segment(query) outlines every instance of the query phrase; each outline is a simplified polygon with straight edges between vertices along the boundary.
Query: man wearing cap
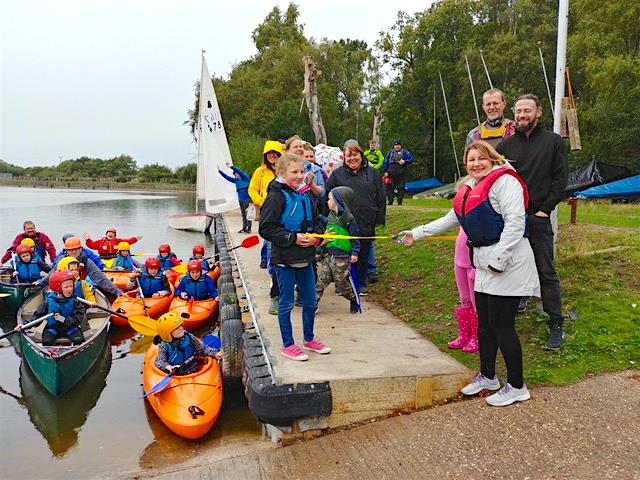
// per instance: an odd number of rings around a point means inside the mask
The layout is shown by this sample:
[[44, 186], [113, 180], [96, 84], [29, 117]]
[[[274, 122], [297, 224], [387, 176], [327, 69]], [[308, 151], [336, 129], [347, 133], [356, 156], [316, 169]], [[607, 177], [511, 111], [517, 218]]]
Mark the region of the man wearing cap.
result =
[[56, 252], [54, 244], [46, 234], [37, 231], [35, 225], [32, 221], [27, 220], [23, 224], [23, 233], [18, 234], [15, 238], [12, 244], [1, 258], [0, 263], [4, 263], [11, 258], [12, 254], [23, 239], [28, 238], [32, 238], [36, 246], [35, 247], [35, 251], [44, 262], [47, 254], [48, 254], [52, 262], [56, 256]]
[[115, 227], [108, 227], [106, 231], [105, 236], [101, 239], [96, 241], [91, 239], [88, 233], [84, 233], [84, 237], [86, 242], [87, 247], [98, 251], [101, 258], [106, 259], [115, 258], [117, 254], [117, 245], [122, 242], [126, 242], [131, 245], [142, 239], [142, 236], [138, 236], [129, 238], [117, 238], [117, 232]]
[[393, 149], [389, 151], [385, 157], [383, 166], [384, 176], [391, 180], [387, 185], [387, 195], [388, 205], [392, 205], [395, 192], [397, 188], [397, 195], [398, 205], [402, 205], [404, 195], [405, 183], [405, 172], [406, 168], [413, 160], [411, 153], [407, 150], [403, 148], [400, 140], [395, 140]]

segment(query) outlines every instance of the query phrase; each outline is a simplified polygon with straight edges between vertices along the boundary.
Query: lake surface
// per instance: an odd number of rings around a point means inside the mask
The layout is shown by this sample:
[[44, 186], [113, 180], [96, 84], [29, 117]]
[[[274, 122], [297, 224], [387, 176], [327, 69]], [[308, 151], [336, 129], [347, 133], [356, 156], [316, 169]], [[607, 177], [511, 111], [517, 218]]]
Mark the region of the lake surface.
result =
[[[185, 461], [224, 444], [227, 448], [235, 442], [262, 442], [261, 427], [248, 411], [241, 387], [226, 389], [223, 410], [213, 430], [201, 440], [194, 442], [181, 439], [166, 429], [149, 406], [141, 399], [142, 361], [149, 340], [131, 330], [110, 328], [110, 343], [90, 373], [73, 389], [62, 397], [53, 397], [38, 382], [19, 356], [17, 335], [12, 336], [10, 345], [5, 339], [0, 346], [0, 444], [3, 454], [1, 479], [14, 479], [107, 477], [111, 473], [166, 466]], [[206, 252], [213, 252], [213, 238], [208, 235], [174, 230], [168, 227], [166, 218], [168, 214], [193, 212], [195, 195], [187, 193], [154, 193], [40, 189], [0, 187], [0, 246], [2, 253], [21, 230], [23, 221], [32, 219], [38, 230], [48, 234], [58, 250], [62, 247], [62, 237], [66, 232], [80, 236], [86, 231], [95, 239], [101, 238], [107, 226], [116, 226], [120, 237], [143, 236], [132, 248], [133, 253], [155, 253], [159, 244], [168, 242], [180, 258], [189, 258], [193, 244], [204, 243]], [[0, 301], [0, 325], [5, 331], [15, 325], [15, 318]]]

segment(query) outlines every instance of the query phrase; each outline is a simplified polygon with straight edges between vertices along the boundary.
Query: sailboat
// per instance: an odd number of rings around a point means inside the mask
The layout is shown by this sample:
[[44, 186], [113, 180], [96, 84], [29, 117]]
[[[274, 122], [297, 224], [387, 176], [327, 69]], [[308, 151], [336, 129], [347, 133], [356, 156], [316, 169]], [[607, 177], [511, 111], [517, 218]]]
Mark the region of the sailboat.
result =
[[[208, 232], [214, 214], [224, 213], [239, 208], [236, 191], [234, 185], [226, 180], [218, 173], [218, 169], [226, 169], [226, 163], [232, 164], [232, 160], [222, 119], [214, 88], [210, 77], [203, 50], [201, 57], [201, 71], [199, 109], [197, 128], [197, 185], [195, 207], [195, 213], [169, 215], [168, 220], [169, 226], [176, 229], [200, 232]], [[198, 204], [200, 199], [204, 200], [205, 210], [202, 214], [198, 212]]]

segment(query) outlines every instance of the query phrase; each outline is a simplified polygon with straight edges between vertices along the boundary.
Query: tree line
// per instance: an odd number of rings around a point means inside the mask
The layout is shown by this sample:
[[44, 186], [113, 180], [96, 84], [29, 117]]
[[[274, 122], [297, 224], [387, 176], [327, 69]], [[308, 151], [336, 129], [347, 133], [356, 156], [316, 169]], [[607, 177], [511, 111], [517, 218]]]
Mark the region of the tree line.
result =
[[[394, 24], [358, 25], [356, 31], [365, 28], [379, 30], [379, 39], [373, 46], [354, 39], [331, 40], [307, 38], [297, 5], [291, 3], [284, 12], [276, 6], [251, 34], [257, 54], [236, 64], [227, 78], [212, 77], [230, 140], [251, 136], [275, 139], [296, 133], [311, 141], [313, 136], [302, 100], [304, 54], [312, 56], [321, 72], [318, 82], [320, 109], [330, 145], [341, 146], [347, 138], [357, 138], [364, 146], [371, 136], [374, 108], [381, 105], [384, 118], [380, 131], [384, 149], [389, 148], [393, 140], [400, 139], [414, 154], [413, 178], [433, 173], [434, 139], [437, 177], [451, 181], [456, 169], [439, 77], [441, 73], [452, 125], [455, 148], [460, 158], [467, 132], [476, 125], [474, 103], [481, 103], [481, 93], [490, 87], [480, 55], [482, 50], [491, 83], [505, 92], [510, 108], [518, 94], [537, 93], [543, 104], [542, 125], [551, 129], [553, 120], [540, 58], [542, 52], [552, 92], [554, 88], [557, 18], [557, 0], [441, 0], [414, 16], [399, 12]], [[635, 139], [640, 138], [640, 21], [640, 2], [604, 2], [593, 0], [571, 0], [567, 59], [580, 125], [582, 150], [570, 152], [570, 167], [579, 167], [595, 156], [607, 162], [640, 169]], [[193, 133], [197, 111], [197, 101], [186, 122]], [[476, 95], [473, 99], [464, 57], [468, 58]], [[391, 82], [381, 84], [382, 71], [391, 71]], [[353, 20], [335, 19], [349, 25]]]

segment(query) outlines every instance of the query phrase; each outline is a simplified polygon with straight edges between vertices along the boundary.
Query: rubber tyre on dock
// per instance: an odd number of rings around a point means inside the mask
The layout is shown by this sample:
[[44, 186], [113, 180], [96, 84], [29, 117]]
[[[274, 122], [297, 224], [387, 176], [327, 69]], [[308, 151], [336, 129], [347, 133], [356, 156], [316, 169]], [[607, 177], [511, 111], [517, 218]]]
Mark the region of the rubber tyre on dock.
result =
[[236, 287], [234, 283], [227, 282], [223, 282], [218, 285], [218, 289], [219, 293], [235, 293], [236, 291]]
[[221, 323], [221, 336], [223, 352], [222, 371], [224, 379], [240, 379], [242, 376], [242, 338], [244, 330], [244, 323], [238, 319], [231, 319]]
[[240, 307], [238, 304], [227, 304], [220, 307], [219, 315], [219, 319], [221, 324], [227, 321], [232, 320], [241, 320], [241, 315], [242, 315]]
[[219, 283], [235, 283], [235, 279], [233, 275], [228, 273], [223, 273], [225, 274], [221, 274], [218, 280]]
[[237, 305], [239, 304], [237, 295], [234, 293], [225, 293], [219, 295], [219, 303], [220, 307], [224, 306], [225, 305]]

